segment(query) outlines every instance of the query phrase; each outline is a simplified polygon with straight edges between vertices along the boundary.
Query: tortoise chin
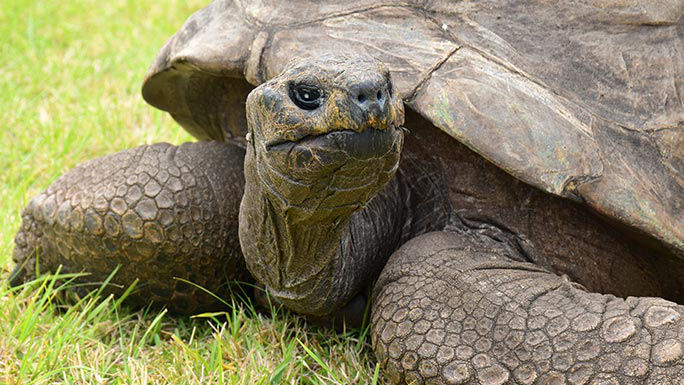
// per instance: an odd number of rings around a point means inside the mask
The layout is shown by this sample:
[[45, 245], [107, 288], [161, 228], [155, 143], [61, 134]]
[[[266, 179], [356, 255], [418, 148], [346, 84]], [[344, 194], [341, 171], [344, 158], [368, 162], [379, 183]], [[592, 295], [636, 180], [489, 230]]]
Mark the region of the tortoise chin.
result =
[[384, 130], [367, 129], [360, 133], [349, 130], [334, 131], [316, 136], [305, 136], [299, 140], [264, 143], [257, 152], [256, 166], [261, 180], [268, 190], [277, 195], [290, 205], [308, 208], [353, 210], [363, 206], [393, 175], [398, 165], [403, 142], [403, 131], [398, 128], [392, 127]]

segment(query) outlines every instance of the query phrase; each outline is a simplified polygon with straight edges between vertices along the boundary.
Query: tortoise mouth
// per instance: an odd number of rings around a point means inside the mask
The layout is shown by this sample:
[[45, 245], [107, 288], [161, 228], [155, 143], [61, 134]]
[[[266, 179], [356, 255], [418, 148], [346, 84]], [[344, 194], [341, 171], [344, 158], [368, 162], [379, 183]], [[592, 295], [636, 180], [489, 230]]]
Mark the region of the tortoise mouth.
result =
[[[272, 155], [287, 153], [289, 157], [297, 157], [304, 161], [308, 160], [312, 156], [320, 156], [326, 154], [332, 157], [347, 161], [351, 158], [359, 160], [367, 160], [373, 158], [382, 158], [391, 151], [400, 149], [402, 134], [402, 130], [395, 126], [385, 129], [368, 128], [361, 132], [350, 130], [337, 130], [317, 135], [313, 134], [308, 134], [294, 140], [282, 139], [274, 139], [265, 143], [265, 150]], [[320, 159], [323, 163], [327, 163], [324, 159]], [[334, 163], [334, 158], [329, 160]]]
[[274, 141], [257, 146], [256, 168], [262, 183], [275, 194], [294, 206], [304, 202], [326, 198], [331, 207], [353, 204], [356, 208], [360, 202], [365, 202], [370, 194], [386, 183], [397, 168], [403, 143], [403, 131], [399, 128], [393, 127], [385, 130], [367, 129], [362, 132], [357, 132], [350, 130], [337, 130], [314, 136], [308, 135], [298, 140]]

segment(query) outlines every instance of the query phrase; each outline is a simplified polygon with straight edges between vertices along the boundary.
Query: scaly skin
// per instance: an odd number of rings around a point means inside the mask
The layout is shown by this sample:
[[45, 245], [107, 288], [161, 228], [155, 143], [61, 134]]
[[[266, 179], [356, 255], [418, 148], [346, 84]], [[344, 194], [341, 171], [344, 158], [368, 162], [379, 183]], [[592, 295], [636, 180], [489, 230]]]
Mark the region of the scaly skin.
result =
[[375, 286], [371, 338], [377, 356], [393, 383], [435, 384], [678, 384], [684, 381], [684, 337], [683, 306], [659, 298], [633, 297], [625, 299], [585, 291], [578, 285], [529, 263], [517, 261], [494, 240], [470, 233], [446, 232], [429, 233], [411, 240], [392, 255]]
[[248, 278], [237, 240], [237, 213], [243, 190], [242, 162], [245, 150], [231, 144], [215, 142], [199, 142], [175, 146], [163, 143], [139, 147], [89, 161], [78, 166], [54, 182], [46, 191], [32, 200], [23, 212], [23, 222], [15, 240], [14, 260], [20, 268], [12, 279], [13, 285], [34, 277], [35, 258], [38, 254], [40, 271], [54, 271], [63, 264], [62, 272], [89, 272], [79, 282], [93, 284], [80, 290], [95, 288], [120, 264], [120, 269], [114, 278], [109, 290], [119, 294], [138, 279], [137, 290], [128, 298], [131, 303], [145, 304], [151, 301], [167, 305], [173, 310], [189, 314], [216, 306], [215, 300], [198, 289], [174, 278], [186, 279], [220, 295], [228, 295], [227, 281]]

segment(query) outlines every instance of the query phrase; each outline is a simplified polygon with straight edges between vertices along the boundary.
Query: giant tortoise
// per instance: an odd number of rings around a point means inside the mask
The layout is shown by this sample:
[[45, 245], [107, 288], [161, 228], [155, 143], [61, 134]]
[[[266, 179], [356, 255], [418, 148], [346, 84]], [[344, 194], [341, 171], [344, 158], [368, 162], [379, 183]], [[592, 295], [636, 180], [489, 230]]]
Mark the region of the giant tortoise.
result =
[[28, 204], [16, 239], [14, 285], [34, 275], [35, 267], [89, 272], [88, 281], [102, 280], [119, 266], [113, 281], [122, 287], [141, 280], [131, 302], [157, 302], [185, 314], [215, 307], [214, 299], [185, 279], [225, 296], [234, 281], [254, 279], [286, 307], [319, 322], [357, 324], [366, 304], [370, 303], [373, 348], [392, 383], [515, 384], [663, 384], [684, 382], [684, 306], [684, 245], [684, 52], [683, 1], [608, 0], [532, 1], [271, 1], [217, 0], [193, 15], [165, 45], [148, 72], [142, 92], [147, 102], [165, 111], [202, 142], [173, 146], [165, 143], [139, 147], [78, 165]]

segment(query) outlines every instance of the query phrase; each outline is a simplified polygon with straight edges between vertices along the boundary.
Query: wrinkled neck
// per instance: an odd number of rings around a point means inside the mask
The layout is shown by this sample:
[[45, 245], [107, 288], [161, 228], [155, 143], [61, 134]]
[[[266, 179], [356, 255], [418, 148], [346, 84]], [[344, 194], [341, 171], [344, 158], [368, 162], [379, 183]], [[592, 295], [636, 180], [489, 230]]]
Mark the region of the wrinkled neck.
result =
[[360, 206], [354, 205], [331, 208], [320, 203], [332, 195], [332, 191], [311, 189], [303, 205], [292, 204], [268, 184], [260, 174], [257, 164], [253, 157], [245, 160], [245, 190], [240, 211], [240, 239], [247, 266], [253, 276], [290, 309], [304, 314], [323, 315], [339, 306], [342, 301], [359, 288], [358, 280], [349, 269], [348, 262], [340, 258], [340, 245], [348, 244], [347, 235], [350, 222]]
[[342, 307], [358, 293], [376, 279], [390, 254], [404, 242], [414, 236], [424, 232], [443, 228], [450, 212], [446, 198], [431, 196], [441, 194], [440, 189], [423, 182], [421, 187], [414, 183], [416, 174], [427, 170], [417, 170], [415, 160], [405, 156], [397, 175], [386, 185], [360, 210], [340, 210], [333, 214], [328, 210], [302, 209], [290, 206], [261, 183], [253, 161], [247, 160], [245, 164], [246, 185], [240, 212], [240, 238], [247, 265], [253, 276], [290, 309], [304, 314], [325, 315]]

